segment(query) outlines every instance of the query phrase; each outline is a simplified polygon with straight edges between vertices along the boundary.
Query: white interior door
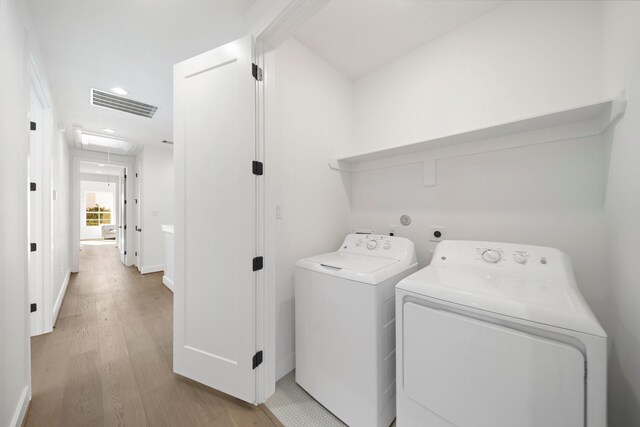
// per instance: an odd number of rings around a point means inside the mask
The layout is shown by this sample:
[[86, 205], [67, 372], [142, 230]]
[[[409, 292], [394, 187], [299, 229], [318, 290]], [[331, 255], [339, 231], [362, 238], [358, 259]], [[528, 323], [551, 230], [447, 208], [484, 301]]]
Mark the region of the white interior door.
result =
[[141, 227], [142, 211], [141, 197], [142, 189], [141, 191], [142, 183], [142, 160], [138, 159], [136, 166], [137, 171], [135, 175], [136, 179], [135, 183], [136, 183], [135, 189], [136, 193], [134, 200], [135, 218], [135, 223], [134, 227], [135, 233], [135, 242], [134, 263], [140, 272], [142, 268], [141, 262], [142, 258], [142, 231]]
[[29, 197], [28, 212], [29, 216], [28, 225], [29, 246], [28, 267], [28, 283], [30, 310], [30, 318], [31, 336], [45, 333], [44, 316], [44, 304], [43, 233], [43, 201], [42, 197], [43, 179], [44, 135], [43, 131], [44, 119], [44, 108], [36, 90], [32, 86], [30, 96], [30, 109], [29, 116], [32, 124], [29, 141]]
[[258, 352], [256, 340], [256, 282], [263, 272], [253, 272], [253, 260], [257, 255], [256, 242], [257, 230], [256, 187], [259, 178], [252, 173], [252, 161], [256, 160], [255, 105], [256, 81], [252, 75], [252, 38], [246, 37], [176, 65], [174, 70], [176, 207], [175, 237], [174, 342], [174, 371], [192, 379], [249, 402], [256, 402], [256, 369], [252, 366]]
[[126, 197], [127, 169], [124, 168], [119, 177], [119, 189], [118, 210], [118, 246], [120, 253], [121, 262], [126, 265], [126, 235], [125, 228], [127, 223], [126, 212], [126, 203], [125, 205]]

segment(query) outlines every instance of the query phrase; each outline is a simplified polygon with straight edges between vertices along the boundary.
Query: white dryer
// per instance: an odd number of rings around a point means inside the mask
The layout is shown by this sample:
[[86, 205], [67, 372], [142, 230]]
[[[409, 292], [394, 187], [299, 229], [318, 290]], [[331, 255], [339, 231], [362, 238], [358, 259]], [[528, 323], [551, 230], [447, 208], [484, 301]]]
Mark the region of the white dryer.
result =
[[551, 248], [492, 242], [445, 241], [438, 244], [431, 265], [400, 281], [396, 291], [397, 333], [397, 427], [423, 426], [494, 427], [586, 426], [601, 427], [606, 425], [606, 335], [578, 290], [568, 255]]
[[403, 278], [417, 270], [417, 262], [413, 243], [408, 239], [390, 236], [349, 234], [338, 251], [300, 260], [296, 265], [295, 278], [295, 314], [296, 382], [337, 417], [352, 427], [388, 427], [395, 417], [395, 285]]

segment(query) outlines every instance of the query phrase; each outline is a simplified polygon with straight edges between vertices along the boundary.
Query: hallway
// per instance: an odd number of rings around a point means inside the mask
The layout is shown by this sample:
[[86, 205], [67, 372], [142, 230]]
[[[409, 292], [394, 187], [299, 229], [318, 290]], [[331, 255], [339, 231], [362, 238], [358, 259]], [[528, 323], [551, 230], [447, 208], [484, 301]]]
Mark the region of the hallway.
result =
[[26, 426], [98, 426], [102, 425], [151, 426], [269, 426], [280, 425], [266, 409], [244, 403], [195, 382], [172, 373], [172, 294], [162, 283], [162, 273], [142, 275], [134, 268], [125, 267], [120, 262], [116, 247], [82, 245], [80, 272], [72, 276], [54, 332], [32, 338], [32, 374], [33, 396], [26, 422]]

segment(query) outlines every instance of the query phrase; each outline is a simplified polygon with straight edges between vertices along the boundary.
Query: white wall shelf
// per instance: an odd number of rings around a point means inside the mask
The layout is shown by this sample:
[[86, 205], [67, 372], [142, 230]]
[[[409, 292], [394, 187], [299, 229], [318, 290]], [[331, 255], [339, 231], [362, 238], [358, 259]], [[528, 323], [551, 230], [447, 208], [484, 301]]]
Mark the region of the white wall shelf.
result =
[[429, 186], [435, 185], [435, 169], [437, 160], [465, 155], [476, 154], [566, 140], [574, 138], [582, 138], [600, 134], [618, 121], [626, 109], [626, 91], [617, 97], [546, 114], [533, 116], [518, 120], [426, 140], [419, 142], [330, 160], [329, 165], [332, 169], [348, 172], [356, 172], [415, 163], [424, 162], [425, 166], [424, 185]]

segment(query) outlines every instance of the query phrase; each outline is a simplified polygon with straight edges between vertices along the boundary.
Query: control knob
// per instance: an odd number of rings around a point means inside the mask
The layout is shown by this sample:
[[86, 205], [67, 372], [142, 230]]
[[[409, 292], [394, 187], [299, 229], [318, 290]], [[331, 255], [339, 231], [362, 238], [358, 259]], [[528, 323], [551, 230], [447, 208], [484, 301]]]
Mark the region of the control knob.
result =
[[501, 254], [497, 250], [491, 249], [486, 249], [482, 254], [482, 259], [487, 262], [490, 263], [496, 263], [500, 261], [501, 259]]
[[369, 240], [366, 245], [368, 249], [372, 250], [376, 248], [377, 244], [377, 241], [373, 240]]
[[521, 264], [525, 264], [527, 260], [525, 255], [524, 255], [520, 253], [516, 253], [515, 255], [514, 253], [514, 261]]

